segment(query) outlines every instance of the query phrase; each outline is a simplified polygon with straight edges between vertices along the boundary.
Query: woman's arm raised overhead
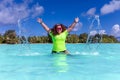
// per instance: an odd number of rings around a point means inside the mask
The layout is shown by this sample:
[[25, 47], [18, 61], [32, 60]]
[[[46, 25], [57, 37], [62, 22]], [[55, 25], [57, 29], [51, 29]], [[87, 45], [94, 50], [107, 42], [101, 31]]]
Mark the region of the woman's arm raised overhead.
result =
[[37, 22], [40, 23], [43, 28], [48, 32], [50, 32], [50, 28], [45, 24], [41, 18], [39, 18], [38, 17]]
[[78, 17], [74, 19], [74, 21], [67, 30], [69, 32], [72, 30], [79, 21], [79, 18]]

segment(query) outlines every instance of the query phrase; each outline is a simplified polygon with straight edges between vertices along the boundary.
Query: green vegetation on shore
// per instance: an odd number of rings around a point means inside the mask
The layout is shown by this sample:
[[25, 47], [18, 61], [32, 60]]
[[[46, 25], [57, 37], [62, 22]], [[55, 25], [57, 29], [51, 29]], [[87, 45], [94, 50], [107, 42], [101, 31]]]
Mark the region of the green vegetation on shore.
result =
[[[15, 30], [10, 30], [6, 31], [2, 36], [0, 33], [0, 44], [17, 44], [24, 43], [25, 40], [25, 42], [28, 41], [30, 43], [52, 43], [51, 38], [48, 34], [48, 36], [30, 36], [26, 39], [28, 40], [26, 40], [25, 36], [20, 37], [16, 34]], [[86, 43], [87, 38], [88, 34], [87, 33], [83, 33], [79, 35], [73, 34], [69, 34], [66, 41], [68, 43]], [[113, 36], [104, 34], [102, 37], [102, 43], [118, 43], [119, 41]]]

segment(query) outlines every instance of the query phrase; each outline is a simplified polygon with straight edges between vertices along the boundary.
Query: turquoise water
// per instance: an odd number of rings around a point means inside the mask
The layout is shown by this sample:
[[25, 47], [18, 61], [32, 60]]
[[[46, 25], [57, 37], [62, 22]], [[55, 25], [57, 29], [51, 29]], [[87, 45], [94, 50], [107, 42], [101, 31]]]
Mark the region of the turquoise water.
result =
[[67, 47], [71, 54], [72, 55], [66, 56], [68, 55], [59, 54], [53, 55], [51, 54], [51, 50], [52, 44], [37, 44], [13, 45], [1, 44], [0, 47], [0, 80], [61, 80], [59, 79], [64, 80], [120, 80], [120, 44], [93, 44], [89, 45], [83, 44], [67, 44]]

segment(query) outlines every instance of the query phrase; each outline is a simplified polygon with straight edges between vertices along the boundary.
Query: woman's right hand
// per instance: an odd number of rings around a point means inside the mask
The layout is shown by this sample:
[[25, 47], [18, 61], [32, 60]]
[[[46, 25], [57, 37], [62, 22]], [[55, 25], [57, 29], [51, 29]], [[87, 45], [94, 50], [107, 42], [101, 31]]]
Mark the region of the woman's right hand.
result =
[[38, 17], [37, 22], [42, 23], [43, 22], [41, 18], [39, 18]]
[[39, 22], [41, 26], [48, 32], [50, 31], [49, 27], [45, 24], [41, 18], [38, 18], [37, 20], [38, 24]]

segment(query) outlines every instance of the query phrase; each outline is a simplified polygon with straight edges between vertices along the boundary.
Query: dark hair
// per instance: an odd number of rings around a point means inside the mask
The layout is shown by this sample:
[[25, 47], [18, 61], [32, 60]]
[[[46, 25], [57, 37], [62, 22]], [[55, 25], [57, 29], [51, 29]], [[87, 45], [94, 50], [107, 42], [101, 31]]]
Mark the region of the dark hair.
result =
[[58, 33], [56, 30], [57, 26], [61, 26], [62, 30], [63, 33], [67, 28], [65, 25], [61, 24], [55, 24], [51, 30], [53, 34], [53, 35], [57, 35]]

